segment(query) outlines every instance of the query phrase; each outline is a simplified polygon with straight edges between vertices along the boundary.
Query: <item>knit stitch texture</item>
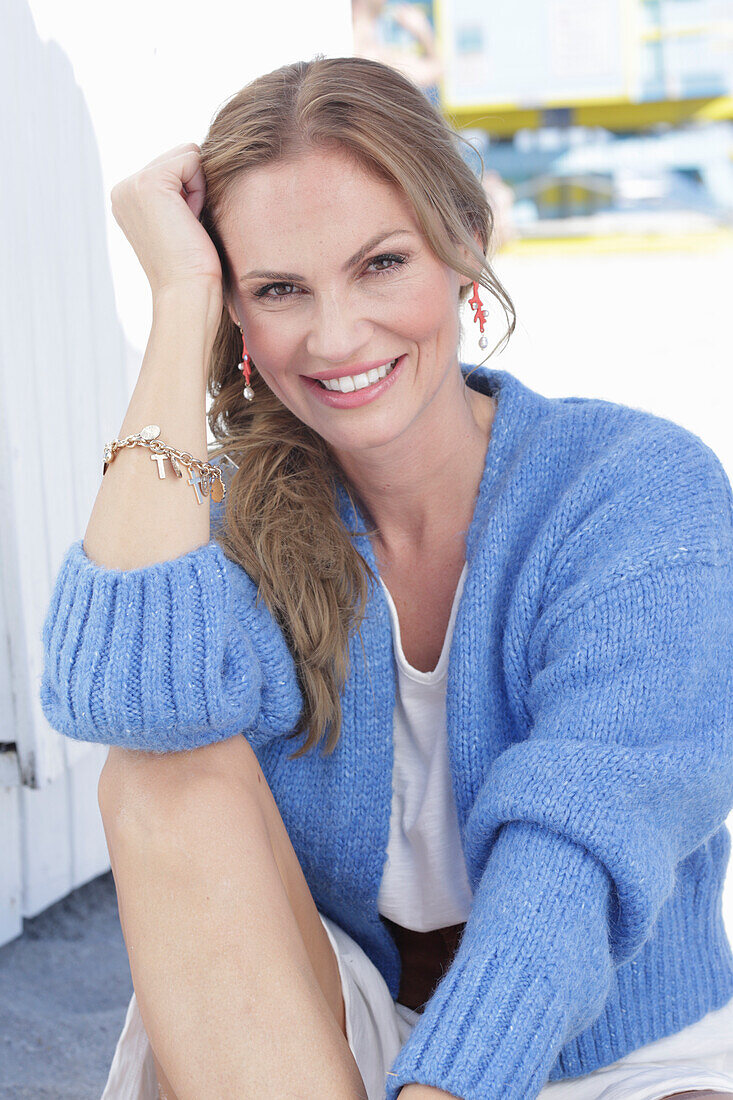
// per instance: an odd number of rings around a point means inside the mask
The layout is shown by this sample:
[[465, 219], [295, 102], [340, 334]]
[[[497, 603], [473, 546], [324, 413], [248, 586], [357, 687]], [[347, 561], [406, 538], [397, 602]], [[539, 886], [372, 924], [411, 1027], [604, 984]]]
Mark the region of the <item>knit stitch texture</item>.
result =
[[[700, 1019], [733, 997], [733, 957], [723, 924], [721, 898], [731, 839], [724, 822], [733, 805], [733, 493], [718, 457], [694, 433], [647, 411], [598, 399], [544, 397], [505, 371], [460, 364], [469, 385], [497, 396], [498, 404], [473, 516], [466, 534], [467, 573], [450, 648], [446, 696], [449, 763], [473, 905], [459, 949], [391, 1068], [386, 1084], [386, 1100], [414, 1080], [471, 1100], [532, 1100], [549, 1081], [585, 1074]], [[390, 824], [395, 676], [389, 609], [381, 585], [371, 585], [367, 618], [350, 643], [351, 670], [342, 694], [343, 730], [334, 754], [288, 758], [300, 742], [288, 737], [303, 707], [294, 663], [278, 628], [245, 571], [224, 556], [215, 538], [216, 508], [210, 542], [176, 559], [127, 572], [102, 568], [74, 542], [61, 565], [43, 631], [42, 707], [51, 725], [68, 737], [160, 752], [180, 751], [242, 733], [253, 744], [318, 907], [359, 943], [398, 997], [400, 955], [376, 908]], [[363, 517], [338, 483], [337, 508], [361, 554], [378, 573]]]

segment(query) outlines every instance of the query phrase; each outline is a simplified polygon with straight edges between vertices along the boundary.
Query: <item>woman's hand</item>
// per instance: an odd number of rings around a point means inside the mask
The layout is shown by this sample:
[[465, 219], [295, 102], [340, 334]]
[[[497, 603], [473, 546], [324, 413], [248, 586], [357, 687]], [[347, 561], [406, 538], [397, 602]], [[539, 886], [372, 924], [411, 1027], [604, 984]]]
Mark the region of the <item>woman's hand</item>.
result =
[[154, 298], [162, 291], [199, 284], [209, 287], [216, 286], [221, 294], [222, 269], [215, 246], [198, 219], [204, 204], [206, 187], [199, 145], [191, 143], [175, 147], [152, 161], [138, 172], [116, 184], [111, 191], [112, 213], [132, 246], [149, 280]]

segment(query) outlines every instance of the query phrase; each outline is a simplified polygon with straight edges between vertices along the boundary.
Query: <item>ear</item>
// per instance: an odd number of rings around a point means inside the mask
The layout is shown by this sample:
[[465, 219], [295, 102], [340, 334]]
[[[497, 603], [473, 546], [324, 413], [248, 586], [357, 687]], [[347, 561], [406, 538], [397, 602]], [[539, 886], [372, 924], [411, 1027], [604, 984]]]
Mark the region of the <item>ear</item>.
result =
[[[476, 263], [476, 258], [466, 246], [461, 246], [461, 253], [467, 265], [471, 267], [474, 267]], [[474, 238], [478, 251], [483, 254], [483, 249], [481, 241], [478, 235], [475, 233]], [[468, 280], [461, 283], [461, 288], [472, 285], [472, 280]], [[462, 275], [462, 279], [467, 278]]]
[[225, 305], [228, 312], [233, 322], [237, 326], [239, 326], [240, 322], [238, 317], [236, 311], [235, 307], [228, 297], [225, 300]]

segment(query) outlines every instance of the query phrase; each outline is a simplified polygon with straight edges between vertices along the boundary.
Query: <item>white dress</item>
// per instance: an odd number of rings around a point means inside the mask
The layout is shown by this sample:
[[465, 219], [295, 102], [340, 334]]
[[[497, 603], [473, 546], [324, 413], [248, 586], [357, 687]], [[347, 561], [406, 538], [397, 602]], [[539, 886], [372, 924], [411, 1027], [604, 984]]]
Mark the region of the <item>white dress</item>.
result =
[[[426, 673], [409, 666], [402, 650], [399, 620], [391, 595], [382, 581], [392, 620], [397, 686], [394, 720], [394, 786], [387, 860], [378, 898], [378, 912], [406, 928], [425, 931], [466, 921], [472, 898], [460, 841], [448, 764], [445, 711], [445, 686], [451, 638], [466, 573], [465, 564], [454, 598], [449, 624], [437, 668]], [[537, 1100], [657, 1100], [675, 1092], [712, 1089], [733, 1094], [733, 1001], [677, 1033], [637, 1049], [618, 1061], [582, 1076], [544, 1085]], [[369, 1100], [384, 1100], [384, 1084], [391, 1065], [421, 1015], [393, 1000], [383, 976], [356, 942], [332, 920], [319, 914], [337, 958], [345, 1004], [347, 1038], [364, 1081]], [[101, 1100], [158, 1100], [152, 1053], [133, 994]]]

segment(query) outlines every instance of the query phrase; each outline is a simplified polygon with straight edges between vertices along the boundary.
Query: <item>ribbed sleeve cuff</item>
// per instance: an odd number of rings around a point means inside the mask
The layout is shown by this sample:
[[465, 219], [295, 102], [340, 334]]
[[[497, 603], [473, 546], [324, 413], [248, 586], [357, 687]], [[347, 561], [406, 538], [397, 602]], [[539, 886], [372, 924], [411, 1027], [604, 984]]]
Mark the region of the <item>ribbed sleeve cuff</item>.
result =
[[474, 896], [473, 906], [456, 956], [394, 1062], [386, 1079], [386, 1100], [395, 1100], [401, 1088], [413, 1081], [439, 1088], [465, 1100], [529, 1100], [540, 1093], [562, 1046], [591, 1023], [602, 1010], [612, 978], [606, 920], [610, 879], [596, 859], [574, 842], [533, 823], [513, 821], [502, 827]]
[[256, 586], [245, 571], [225, 557], [219, 543], [214, 540], [175, 559], [132, 570], [109, 569], [93, 562], [85, 553], [81, 539], [70, 546], [60, 568], [43, 628], [44, 665], [40, 688], [41, 705], [51, 726], [68, 737], [158, 752], [190, 749], [244, 732], [252, 741], [293, 728], [301, 705], [292, 661], [281, 632], [265, 607], [255, 608]]

